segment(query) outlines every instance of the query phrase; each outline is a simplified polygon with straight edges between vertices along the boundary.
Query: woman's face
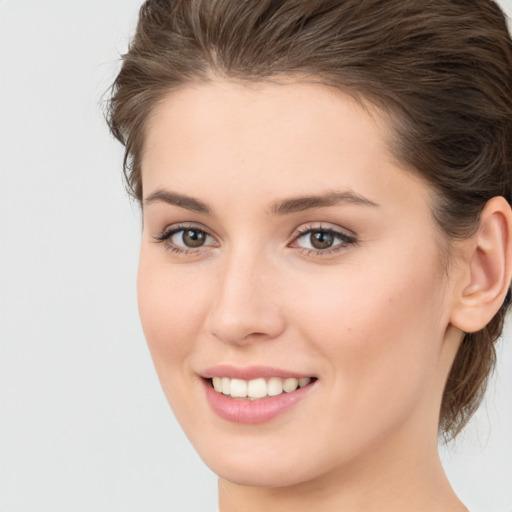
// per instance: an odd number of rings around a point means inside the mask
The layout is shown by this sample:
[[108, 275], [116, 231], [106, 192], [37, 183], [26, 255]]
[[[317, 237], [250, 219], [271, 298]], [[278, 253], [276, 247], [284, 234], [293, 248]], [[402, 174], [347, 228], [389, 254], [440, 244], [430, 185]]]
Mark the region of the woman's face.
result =
[[243, 85], [219, 81], [172, 92], [150, 117], [142, 166], [144, 223], [138, 279], [139, 308], [144, 331], [163, 389], [179, 422], [204, 461], [224, 479], [246, 485], [285, 486], [360, 469], [374, 458], [399, 457], [402, 449], [420, 451], [436, 442], [438, 414], [443, 387], [459, 338], [450, 329], [450, 290], [455, 286], [440, 262], [439, 240], [429, 206], [429, 187], [394, 161], [384, 143], [391, 136], [383, 119], [331, 87], [300, 83]]

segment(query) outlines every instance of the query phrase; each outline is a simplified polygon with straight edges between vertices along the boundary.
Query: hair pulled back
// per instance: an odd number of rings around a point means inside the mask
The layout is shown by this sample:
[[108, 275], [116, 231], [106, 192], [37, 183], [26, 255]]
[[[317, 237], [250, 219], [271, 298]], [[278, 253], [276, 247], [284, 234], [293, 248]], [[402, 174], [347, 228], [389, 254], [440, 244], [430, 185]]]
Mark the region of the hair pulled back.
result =
[[[141, 164], [144, 147], [144, 133], [148, 117], [160, 101], [171, 92], [192, 83], [205, 83], [220, 77], [245, 81], [263, 81], [280, 77], [310, 77], [370, 102], [389, 114], [395, 134], [391, 149], [398, 160], [424, 178], [435, 191], [434, 217], [447, 240], [471, 235], [478, 223], [480, 213], [487, 201], [495, 196], [503, 196], [511, 203], [512, 137], [512, 45], [503, 13], [492, 0], [150, 0], [141, 7], [137, 29], [112, 88], [106, 117], [111, 131], [125, 147], [124, 170], [129, 190], [140, 201], [142, 197]], [[475, 411], [482, 397], [487, 379], [495, 364], [495, 342], [502, 332], [507, 302], [483, 330], [465, 335], [448, 378], [441, 407], [440, 431], [448, 437], [456, 436]]]

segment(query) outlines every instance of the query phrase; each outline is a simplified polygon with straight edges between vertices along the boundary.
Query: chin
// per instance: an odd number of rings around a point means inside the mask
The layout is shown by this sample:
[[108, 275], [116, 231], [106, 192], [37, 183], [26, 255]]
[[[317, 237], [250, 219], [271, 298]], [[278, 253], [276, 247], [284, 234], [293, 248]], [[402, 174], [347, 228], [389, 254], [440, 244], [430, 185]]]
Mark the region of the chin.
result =
[[255, 487], [276, 488], [288, 487], [300, 484], [311, 479], [311, 475], [296, 466], [292, 467], [288, 464], [270, 465], [265, 464], [259, 461], [220, 461], [216, 460], [211, 464], [207, 463], [208, 467], [222, 479], [241, 486]]
[[205, 464], [220, 478], [241, 486], [276, 488], [293, 486], [317, 479], [339, 465], [339, 453], [337, 458], [331, 450], [328, 454], [322, 454], [320, 446], [305, 442], [303, 437], [299, 443], [293, 438], [293, 434], [282, 432], [278, 435], [262, 433], [259, 440], [256, 432], [251, 436], [228, 439], [223, 435], [216, 438], [214, 434], [199, 436], [199, 440], [191, 438], [193, 445]]

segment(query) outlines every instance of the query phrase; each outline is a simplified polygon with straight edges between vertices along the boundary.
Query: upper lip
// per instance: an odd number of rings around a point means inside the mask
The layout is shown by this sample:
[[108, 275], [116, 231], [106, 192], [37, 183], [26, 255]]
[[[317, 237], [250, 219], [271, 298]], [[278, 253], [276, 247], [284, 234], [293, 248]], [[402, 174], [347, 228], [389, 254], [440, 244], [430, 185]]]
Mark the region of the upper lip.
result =
[[220, 377], [236, 378], [237, 379], [250, 380], [258, 378], [264, 378], [279, 377], [284, 379], [287, 378], [299, 378], [313, 377], [313, 375], [289, 370], [276, 367], [264, 366], [257, 365], [244, 367], [236, 366], [229, 364], [220, 364], [205, 369], [200, 372], [201, 377], [205, 378]]

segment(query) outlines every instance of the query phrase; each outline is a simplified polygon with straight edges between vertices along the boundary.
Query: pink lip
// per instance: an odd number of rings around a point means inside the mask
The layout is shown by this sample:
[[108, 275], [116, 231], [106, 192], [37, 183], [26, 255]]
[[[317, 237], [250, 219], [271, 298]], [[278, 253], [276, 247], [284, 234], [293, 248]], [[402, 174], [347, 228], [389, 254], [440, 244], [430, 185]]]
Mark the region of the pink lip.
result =
[[264, 378], [279, 377], [284, 379], [287, 378], [297, 378], [297, 379], [314, 376], [310, 374], [305, 374], [273, 367], [263, 366], [237, 367], [227, 364], [221, 364], [203, 370], [200, 374], [203, 378], [222, 377], [236, 378], [246, 380], [250, 380], [258, 378]]
[[[244, 424], [257, 424], [269, 421], [286, 411], [302, 399], [315, 387], [316, 381], [304, 387], [289, 393], [284, 392], [280, 395], [253, 400], [241, 398], [232, 398], [214, 390], [210, 380], [202, 379], [203, 384], [208, 402], [213, 411], [220, 417], [230, 422]], [[274, 372], [273, 376], [277, 376]]]

